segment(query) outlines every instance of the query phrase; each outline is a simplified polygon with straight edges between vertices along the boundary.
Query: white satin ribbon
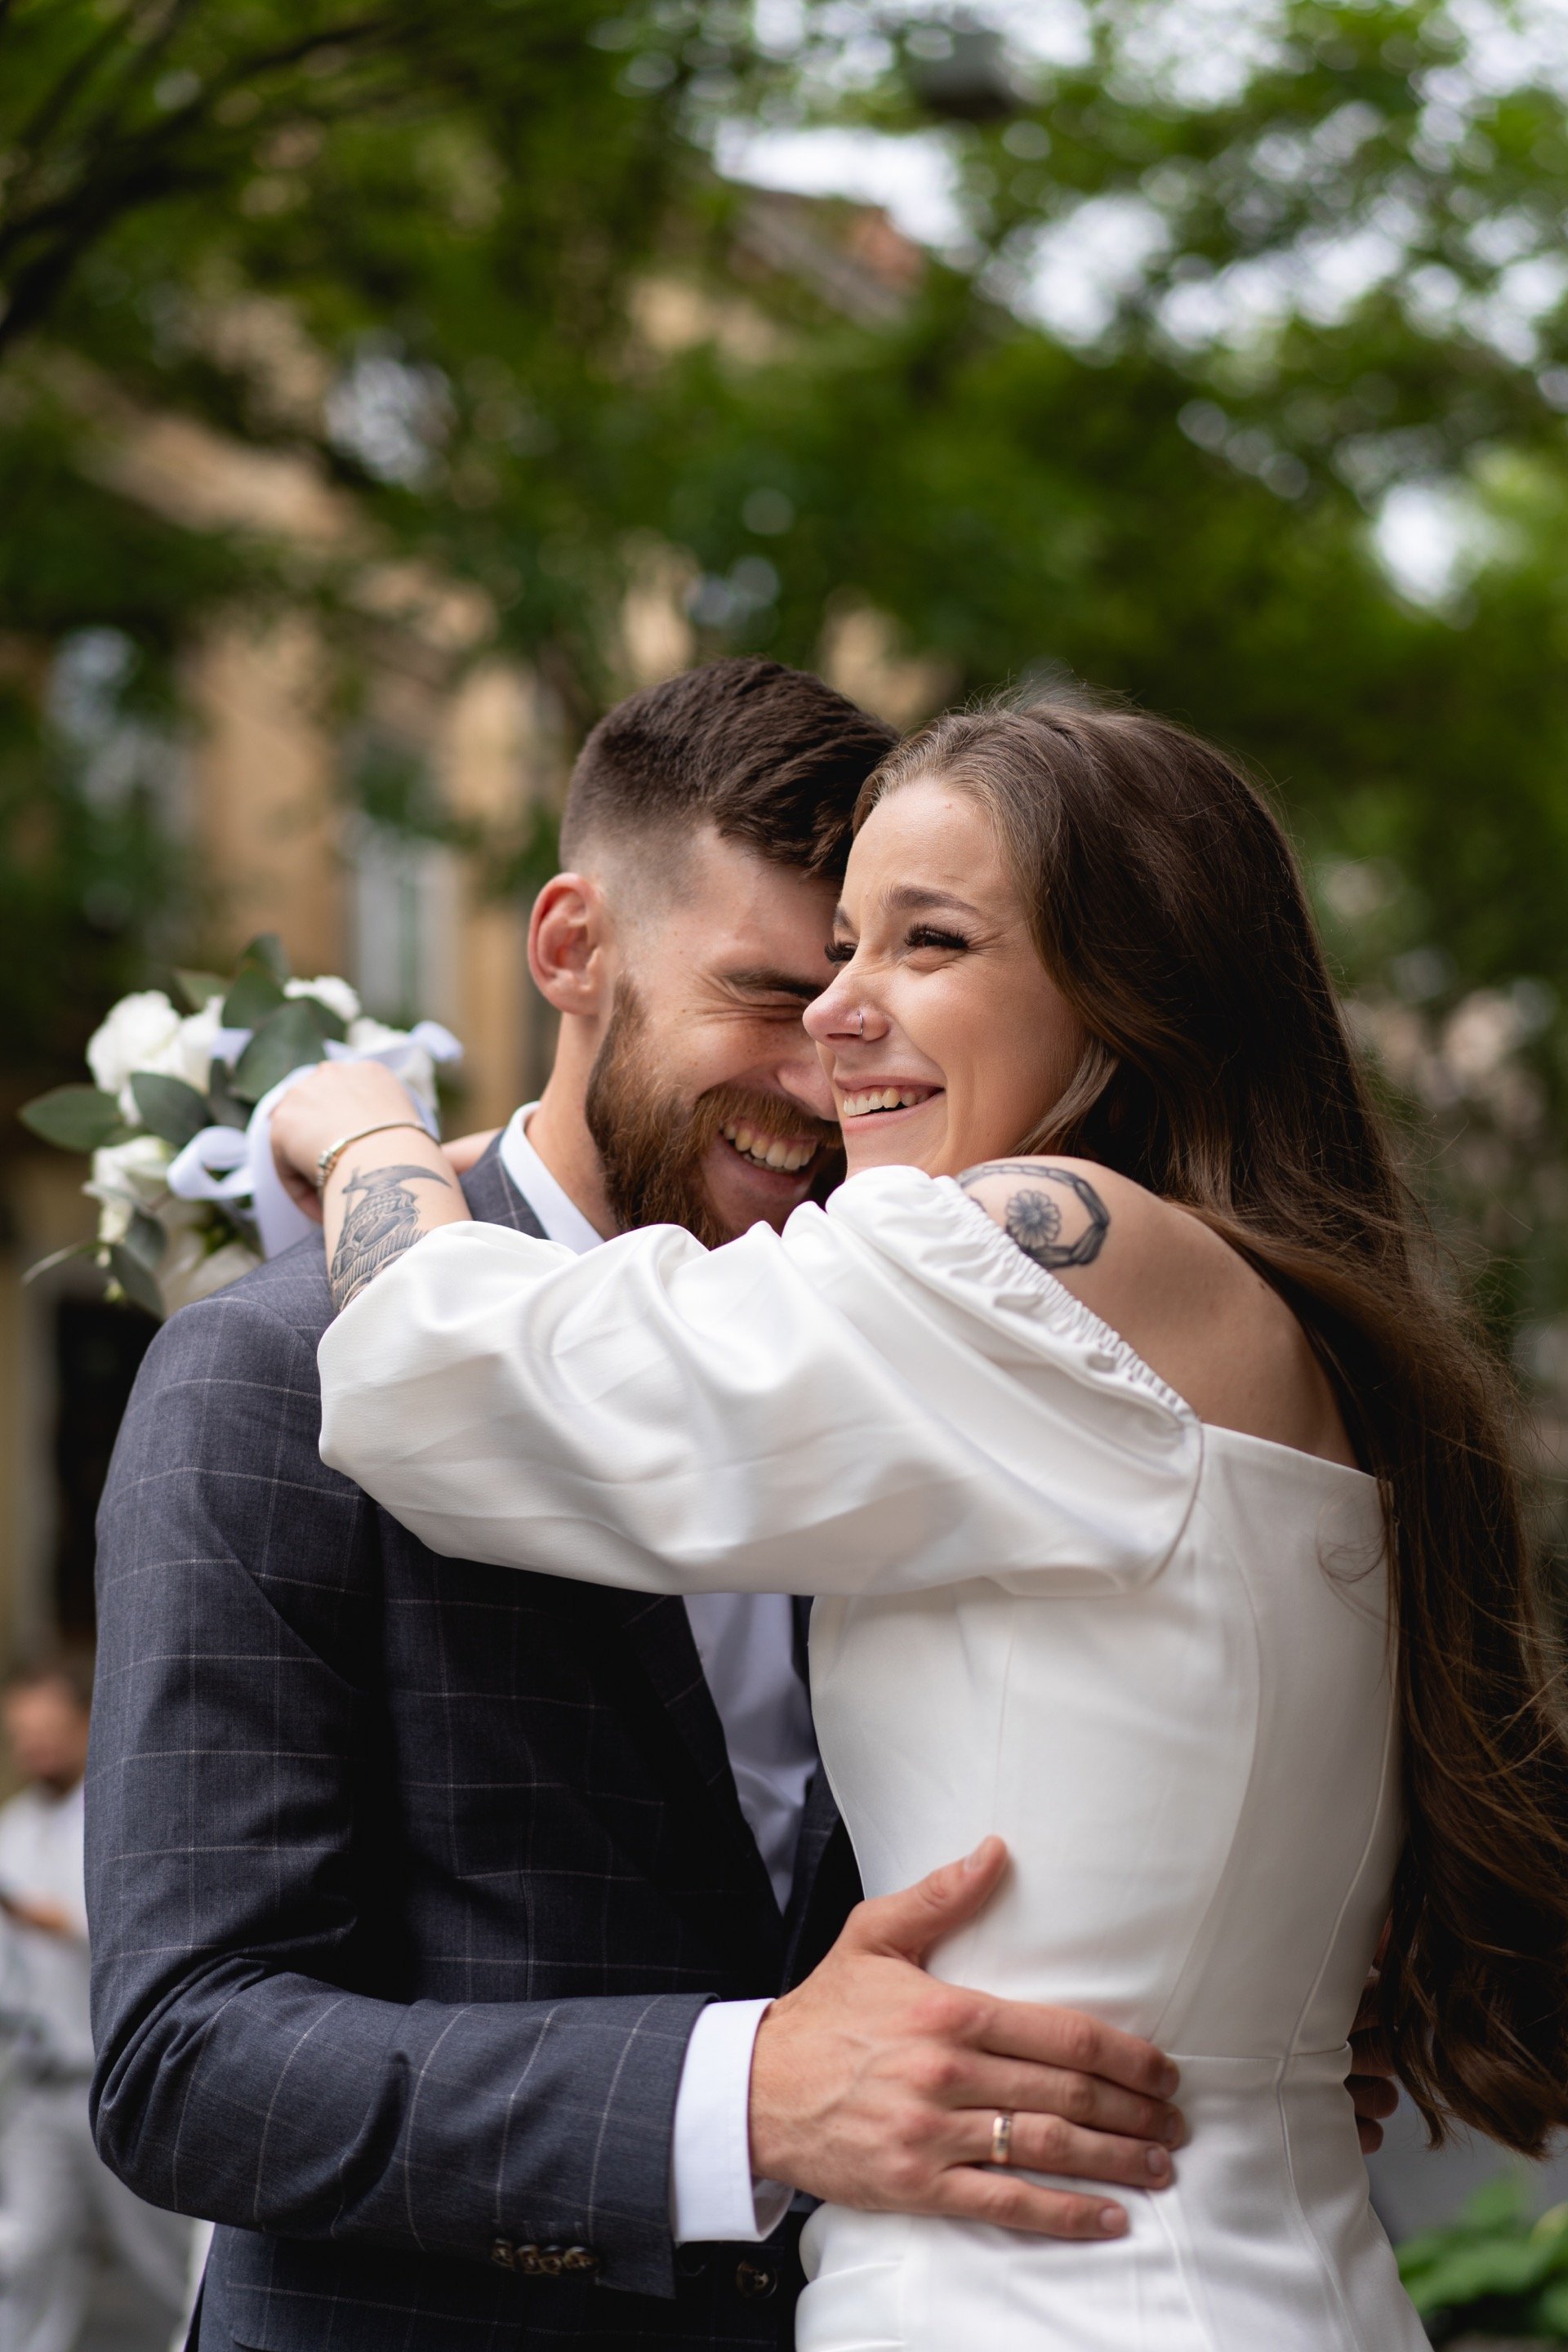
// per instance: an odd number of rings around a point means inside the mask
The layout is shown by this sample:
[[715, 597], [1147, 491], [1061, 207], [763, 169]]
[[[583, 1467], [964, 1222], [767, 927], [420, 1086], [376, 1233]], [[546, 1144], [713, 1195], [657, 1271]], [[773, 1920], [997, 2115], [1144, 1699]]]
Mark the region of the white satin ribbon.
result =
[[[166, 1174], [169, 1190], [184, 1200], [251, 1202], [264, 1255], [270, 1259], [320, 1228], [289, 1196], [278, 1174], [271, 1152], [270, 1129], [273, 1108], [289, 1088], [319, 1065], [310, 1064], [293, 1070], [258, 1100], [245, 1130], [216, 1125], [200, 1131], [178, 1154]], [[371, 1051], [358, 1050], [336, 1040], [326, 1040], [325, 1057], [334, 1062], [379, 1061], [402, 1079], [428, 1133], [439, 1137], [434, 1098], [409, 1082], [408, 1071], [423, 1057], [445, 1066], [461, 1061], [463, 1049], [458, 1040], [439, 1023], [422, 1020], [404, 1040]], [[248, 1033], [225, 1032], [242, 1050]]]

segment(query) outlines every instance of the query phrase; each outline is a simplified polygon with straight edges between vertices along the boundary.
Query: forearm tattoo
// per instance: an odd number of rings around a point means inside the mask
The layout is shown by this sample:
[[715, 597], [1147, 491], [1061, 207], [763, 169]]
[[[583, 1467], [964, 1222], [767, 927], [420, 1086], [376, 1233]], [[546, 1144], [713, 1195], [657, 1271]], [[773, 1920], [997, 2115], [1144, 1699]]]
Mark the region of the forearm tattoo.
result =
[[447, 1179], [430, 1168], [405, 1163], [353, 1174], [343, 1187], [343, 1223], [328, 1276], [335, 1307], [340, 1313], [386, 1265], [407, 1250], [421, 1236], [418, 1204], [409, 1186], [415, 1181], [426, 1181], [449, 1187]]
[[995, 1160], [967, 1170], [959, 1181], [969, 1191], [982, 1180], [1013, 1176], [1024, 1181], [1005, 1202], [1005, 1231], [1016, 1245], [1037, 1264], [1049, 1270], [1089, 1265], [1098, 1256], [1110, 1223], [1110, 1213], [1095, 1188], [1086, 1179], [1066, 1169], [1026, 1160]]

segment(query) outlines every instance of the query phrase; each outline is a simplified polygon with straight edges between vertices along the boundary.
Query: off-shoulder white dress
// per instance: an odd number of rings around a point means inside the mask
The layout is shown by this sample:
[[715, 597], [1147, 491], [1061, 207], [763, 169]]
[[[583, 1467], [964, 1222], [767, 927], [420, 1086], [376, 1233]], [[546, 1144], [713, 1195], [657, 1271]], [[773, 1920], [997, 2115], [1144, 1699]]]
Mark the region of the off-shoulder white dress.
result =
[[376, 1281], [322, 1339], [323, 1453], [437, 1551], [651, 1591], [782, 1590], [816, 1594], [810, 1670], [820, 1744], [870, 1893], [894, 1890], [1000, 1832], [1016, 1864], [998, 1901], [933, 1958], [940, 1975], [1005, 1994], [1086, 2008], [1176, 2055], [1193, 2137], [1166, 2193], [1123, 2192], [1131, 2228], [1110, 2243], [1051, 2242], [976, 2226], [825, 2208], [809, 2225], [797, 2344], [811, 2352], [1425, 2352], [1369, 2199], [1345, 2079], [1348, 2033], [1389, 1897], [1400, 1828], [1380, 1511], [1370, 1477], [1202, 1423], [1122, 1340], [1019, 1252], [952, 1182], [895, 1168], [856, 1177], [830, 1202], [710, 1254], [675, 1228], [647, 1229], [584, 1256], [485, 1223], [442, 1229]]

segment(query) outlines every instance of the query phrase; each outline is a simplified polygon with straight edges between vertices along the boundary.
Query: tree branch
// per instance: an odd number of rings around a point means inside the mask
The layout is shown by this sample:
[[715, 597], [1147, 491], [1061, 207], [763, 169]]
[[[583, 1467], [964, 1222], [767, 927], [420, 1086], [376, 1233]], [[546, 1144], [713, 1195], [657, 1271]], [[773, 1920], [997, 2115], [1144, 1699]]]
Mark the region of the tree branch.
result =
[[[226, 144], [234, 163], [181, 161], [178, 150], [209, 125], [216, 103], [232, 90], [289, 72], [326, 50], [366, 50], [389, 44], [400, 29], [398, 18], [385, 13], [325, 27], [232, 62], [184, 107], [132, 132], [120, 131], [128, 104], [156, 58], [203, 0], [176, 0], [155, 42], [143, 48], [102, 109], [78, 134], [87, 162], [74, 186], [28, 214], [16, 202], [36, 180], [40, 158], [35, 152], [0, 213], [0, 261], [51, 237], [54, 247], [20, 266], [0, 320], [0, 354], [45, 318], [88, 249], [127, 214], [177, 194], [223, 185], [255, 139], [254, 124]], [[124, 36], [118, 24], [72, 64], [39, 110], [28, 134], [34, 144], [62, 123], [99, 66], [106, 47]], [[336, 110], [337, 116], [373, 110], [376, 99], [362, 91]], [[310, 110], [316, 120], [332, 120], [334, 111], [316, 90]]]

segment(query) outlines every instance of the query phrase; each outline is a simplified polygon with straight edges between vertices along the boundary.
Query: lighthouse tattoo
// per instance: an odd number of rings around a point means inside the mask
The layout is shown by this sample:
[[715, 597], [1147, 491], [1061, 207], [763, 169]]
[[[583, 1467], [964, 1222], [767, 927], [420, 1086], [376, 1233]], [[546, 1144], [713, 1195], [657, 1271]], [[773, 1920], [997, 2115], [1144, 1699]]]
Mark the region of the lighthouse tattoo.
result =
[[389, 1263], [420, 1237], [417, 1202], [409, 1186], [419, 1180], [447, 1186], [448, 1180], [427, 1167], [402, 1164], [354, 1174], [343, 1186], [344, 1220], [329, 1274], [330, 1287], [339, 1313]]

